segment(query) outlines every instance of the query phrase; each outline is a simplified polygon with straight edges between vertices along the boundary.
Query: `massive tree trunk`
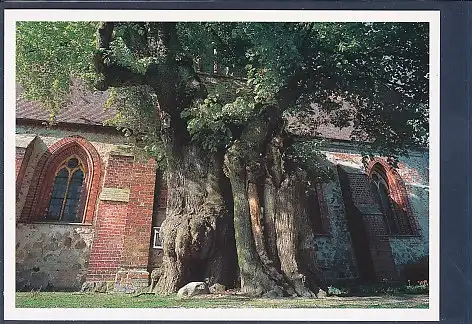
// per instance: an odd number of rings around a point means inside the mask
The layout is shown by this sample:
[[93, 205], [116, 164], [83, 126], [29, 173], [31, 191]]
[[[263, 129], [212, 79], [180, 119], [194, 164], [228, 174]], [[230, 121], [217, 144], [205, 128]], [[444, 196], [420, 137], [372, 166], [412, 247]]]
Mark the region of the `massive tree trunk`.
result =
[[188, 282], [207, 280], [210, 284], [218, 282], [230, 288], [234, 284], [239, 266], [240, 287], [242, 292], [253, 295], [282, 296], [316, 296], [320, 282], [314, 263], [313, 238], [312, 230], [307, 225], [305, 212], [301, 202], [303, 198], [303, 178], [295, 169], [287, 170], [283, 162], [284, 145], [280, 135], [282, 127], [280, 108], [268, 109], [259, 116], [254, 116], [251, 122], [228, 149], [216, 153], [204, 151], [199, 144], [192, 141], [180, 112], [206, 98], [206, 89], [194, 71], [191, 62], [181, 55], [175, 23], [133, 23], [140, 31], [138, 38], [129, 43], [129, 48], [140, 47], [136, 52], [137, 57], [148, 56], [148, 62], [143, 71], [137, 71], [119, 61], [119, 57], [111, 55], [110, 43], [113, 39], [114, 23], [102, 23], [98, 30], [98, 48], [95, 54], [95, 69], [102, 75], [95, 86], [103, 91], [110, 86], [115, 87], [146, 85], [153, 89], [159, 103], [157, 109], [162, 120], [163, 141], [166, 145], [168, 192], [166, 218], [161, 227], [163, 250], [162, 274], [154, 290], [158, 294], [172, 293]]
[[222, 170], [224, 152], [212, 153], [203, 151], [199, 145], [191, 142], [186, 123], [180, 115], [183, 110], [206, 97], [206, 90], [193, 69], [192, 62], [180, 54], [180, 47], [175, 23], [134, 23], [134, 29], [139, 29], [141, 33], [130, 35], [135, 39], [124, 38], [125, 42], [130, 41], [129, 47], [136, 50], [137, 57], [145, 56], [149, 57], [148, 63], [143, 71], [134, 70], [111, 53], [110, 44], [113, 40], [113, 30], [119, 23], [106, 22], [99, 26], [97, 37], [98, 48], [95, 54], [95, 67], [101, 77], [95, 86], [103, 91], [109, 87], [121, 87], [145, 85], [150, 86], [155, 92], [159, 105], [156, 109], [163, 125], [161, 132], [166, 147], [167, 165], [166, 171], [168, 192], [166, 218], [161, 227], [161, 232], [164, 255], [161, 276], [154, 289], [155, 293], [166, 294], [174, 292], [190, 281], [199, 281], [218, 282], [229, 287], [234, 286], [237, 267], [236, 262], [231, 198], [229, 183]]
[[[241, 281], [241, 291], [252, 295], [317, 297], [321, 287], [325, 289], [320, 273], [315, 265], [313, 243], [313, 229], [307, 226], [306, 211], [304, 201], [306, 178], [300, 169], [288, 170], [284, 169], [282, 137], [274, 136], [270, 141], [264, 140], [254, 141], [256, 135], [266, 132], [269, 137], [272, 133], [268, 127], [270, 123], [254, 123], [243, 136], [241, 141], [236, 141], [225, 155], [225, 173], [230, 180], [233, 192], [235, 237]], [[258, 158], [260, 148], [266, 152], [265, 158]], [[250, 139], [251, 143], [244, 143], [244, 139]]]
[[251, 219], [247, 188], [247, 180], [245, 166], [239, 155], [236, 145], [232, 151], [227, 153], [225, 159], [225, 172], [231, 182], [234, 207], [234, 221], [235, 237], [240, 279], [241, 291], [248, 294], [255, 295], [259, 295], [272, 289], [275, 283], [264, 270], [263, 265], [257, 252], [256, 245], [253, 235], [253, 231]]
[[234, 243], [234, 230], [231, 210], [227, 207], [228, 203], [225, 199], [225, 190], [228, 190], [227, 180], [222, 173], [222, 154], [209, 154], [201, 151], [197, 146], [185, 146], [180, 148], [180, 152], [169, 159], [167, 174], [167, 184], [168, 190], [166, 218], [161, 227], [164, 256], [162, 265], [163, 273], [155, 288], [155, 292], [161, 294], [167, 294], [175, 291], [185, 284], [192, 281], [207, 281], [211, 283], [221, 283], [228, 287], [234, 286], [237, 268]]
[[326, 290], [327, 288], [323, 282], [321, 273], [315, 263], [316, 257], [314, 247], [314, 229], [309, 226], [306, 204], [311, 202], [306, 200], [307, 184], [306, 172], [293, 165], [284, 165], [283, 154], [284, 149], [283, 138], [275, 135], [266, 149], [267, 176], [265, 180], [264, 194], [268, 204], [265, 215], [266, 223], [270, 225], [270, 235], [276, 237], [268, 239], [273, 250], [277, 250], [281, 269], [292, 283], [297, 294], [301, 296], [308, 297], [317, 295], [320, 288]]

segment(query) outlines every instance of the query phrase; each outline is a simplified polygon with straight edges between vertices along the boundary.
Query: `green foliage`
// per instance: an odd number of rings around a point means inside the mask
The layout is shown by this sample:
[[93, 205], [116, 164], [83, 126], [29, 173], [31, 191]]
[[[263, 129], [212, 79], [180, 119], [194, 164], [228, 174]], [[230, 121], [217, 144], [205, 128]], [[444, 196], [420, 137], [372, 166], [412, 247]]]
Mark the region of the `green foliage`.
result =
[[396, 153], [398, 148], [405, 148], [417, 145], [427, 146], [428, 140], [429, 56], [428, 39], [428, 25], [419, 23], [348, 23], [344, 24], [328, 23], [317, 23], [306, 26], [307, 38], [306, 52], [316, 47], [318, 54], [306, 56], [312, 58], [311, 61], [305, 61], [307, 69], [313, 71], [313, 75], [308, 79], [308, 83], [313, 90], [302, 95], [303, 99], [320, 102], [324, 108], [337, 109], [336, 105], [326, 105], [328, 101], [349, 102], [354, 108], [351, 116], [346, 116], [355, 129], [352, 138], [371, 143], [371, 148], [378, 151]]
[[325, 155], [319, 150], [324, 140], [314, 139], [308, 139], [306, 140], [298, 140], [290, 145], [285, 154], [286, 154], [285, 158], [293, 162], [307, 171], [309, 178], [309, 182], [313, 184], [326, 182], [333, 178], [333, 169], [326, 163]]
[[181, 116], [188, 121], [187, 127], [192, 138], [202, 144], [204, 148], [212, 151], [216, 151], [227, 147], [234, 138], [232, 130], [245, 124], [256, 109], [256, 104], [249, 99], [242, 97], [237, 97], [235, 101], [224, 104], [219, 99], [219, 94], [210, 95], [198, 105], [194, 107], [190, 107], [182, 112]]
[[115, 34], [110, 44], [110, 48], [107, 52], [109, 60], [114, 60], [120, 62], [120, 65], [130, 68], [133, 71], [139, 74], [144, 74], [148, 65], [155, 60], [153, 57], [149, 55], [147, 48], [146, 33], [146, 29], [144, 23], [137, 23], [129, 22], [131, 23], [119, 24], [115, 29]]
[[224, 23], [203, 22], [199, 23], [179, 23], [177, 26], [179, 37], [184, 54], [193, 58], [201, 67], [203, 72], [213, 72], [215, 64], [218, 66], [227, 68], [229, 75], [240, 76], [245, 76], [245, 67], [249, 62], [246, 56], [246, 52], [252, 45], [246, 34], [241, 30], [247, 23]]
[[158, 103], [155, 94], [149, 86], [135, 86], [123, 88], [111, 88], [109, 97], [104, 108], [109, 108], [113, 106], [117, 109], [117, 114], [112, 118], [106, 122], [107, 125], [114, 126], [123, 132], [125, 136], [129, 136], [134, 135], [141, 142], [140, 147], [149, 155], [155, 158], [158, 163], [163, 162], [166, 156], [165, 148], [160, 136], [162, 121], [157, 115], [156, 110]]
[[218, 102], [218, 97], [209, 96], [202, 103], [195, 107], [191, 107], [181, 113], [182, 118], [188, 119], [187, 129], [194, 140], [200, 142], [204, 148], [214, 152], [219, 148], [224, 147], [229, 143], [232, 138], [232, 134], [230, 130], [224, 122], [223, 104]]
[[[339, 127], [352, 126], [352, 140], [370, 143], [365, 155], [377, 153], [392, 157], [414, 147], [428, 145], [429, 126], [429, 70], [428, 23], [274, 23], [239, 22], [227, 23], [201, 22], [196, 23], [182, 22], [176, 24], [176, 37], [177, 59], [187, 57], [193, 61], [196, 68], [211, 73], [216, 64], [224, 74], [246, 78], [243, 85], [229, 86], [220, 79], [215, 82], [223, 85], [209, 89], [207, 99], [179, 109], [193, 141], [212, 151], [226, 148], [252, 120], [262, 117], [261, 112], [276, 107], [302, 114], [313, 114], [312, 104], [316, 102], [329, 118], [312, 118], [321, 124], [327, 122]], [[28, 99], [43, 101], [54, 114], [66, 101], [71, 77], [92, 77], [91, 59], [95, 44], [94, 37], [96, 23], [78, 22], [20, 22], [17, 33], [17, 80], [24, 89]], [[152, 32], [156, 24], [144, 22], [134, 23], [118, 23], [105, 60], [114, 61], [142, 75], [151, 63], [167, 64], [151, 47], [147, 35]], [[148, 114], [158, 103], [147, 100], [155, 89], [138, 90], [124, 87], [119, 90], [121, 99], [110, 99], [124, 106], [114, 124], [144, 134], [154, 141], [159, 137], [161, 121]], [[297, 143], [286, 156], [311, 168], [316, 167], [305, 164], [312, 158], [303, 145]], [[313, 156], [313, 161], [319, 160], [319, 156]], [[155, 147], [150, 150], [157, 152], [159, 148]]]
[[17, 81], [24, 89], [25, 98], [31, 100], [38, 100], [44, 103], [51, 113], [51, 118], [55, 115], [67, 100], [71, 78], [78, 78], [89, 79], [93, 74], [93, 68], [91, 60], [91, 54], [95, 47], [94, 35], [97, 23], [87, 22], [25, 22], [17, 22], [16, 37], [17, 41], [16, 54], [16, 67]]
[[278, 75], [273, 70], [266, 68], [258, 69], [251, 65], [246, 65], [248, 79], [247, 82], [248, 87], [252, 90], [252, 100], [257, 103], [266, 105], [268, 106], [277, 104], [277, 100], [276, 98], [277, 94], [280, 89], [281, 84], [279, 84], [277, 79]]
[[[194, 38], [188, 35], [186, 43], [191, 55], [196, 55], [197, 48], [205, 48], [203, 42], [210, 43], [212, 47], [219, 47], [216, 58], [222, 64], [227, 64], [232, 69], [245, 67], [247, 74], [247, 85], [255, 102], [268, 106], [282, 102], [298, 112], [309, 110], [311, 103], [319, 103], [322, 109], [330, 113], [330, 122], [339, 127], [353, 126], [352, 136], [353, 140], [370, 143], [370, 152], [388, 155], [404, 154], [408, 148], [428, 145], [429, 121], [429, 69], [428, 24], [422, 23], [210, 23], [192, 26], [195, 37], [198, 28], [201, 34]], [[239, 44], [238, 50], [244, 49], [244, 56], [235, 51], [235, 44]], [[213, 56], [208, 50], [204, 55]]]

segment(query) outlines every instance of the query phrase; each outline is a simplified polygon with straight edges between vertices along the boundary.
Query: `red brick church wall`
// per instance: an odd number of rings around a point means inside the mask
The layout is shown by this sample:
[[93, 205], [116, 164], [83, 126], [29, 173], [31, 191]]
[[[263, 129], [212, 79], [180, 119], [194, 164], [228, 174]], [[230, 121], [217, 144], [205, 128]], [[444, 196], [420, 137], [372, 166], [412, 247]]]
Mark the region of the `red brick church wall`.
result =
[[142, 286], [147, 285], [149, 275], [147, 271], [151, 230], [152, 212], [154, 193], [155, 169], [155, 162], [151, 160], [145, 161], [136, 161], [134, 157], [112, 154], [108, 160], [103, 190], [118, 190], [129, 193], [128, 198], [118, 202], [112, 197], [101, 197], [98, 207], [98, 218], [95, 226], [96, 230], [91, 253], [87, 281], [115, 281], [116, 288], [127, 290], [134, 286]]
[[[152, 224], [152, 216], [156, 168], [155, 161], [139, 159], [132, 154], [122, 151], [113, 143], [118, 140], [110, 137], [111, 143], [97, 141], [91, 142], [84, 137], [76, 136], [53, 137], [39, 136], [38, 140], [44, 145], [44, 152], [34, 164], [29, 163], [28, 152], [32, 148], [17, 147], [16, 162], [17, 188], [25, 187], [25, 207], [20, 209], [17, 227], [17, 282], [21, 283], [20, 289], [35, 288], [34, 276], [41, 275], [42, 290], [47, 286], [53, 289], [77, 289], [85, 281], [99, 281], [116, 282], [117, 288], [147, 285], [149, 275], [147, 271]], [[41, 212], [47, 203], [50, 192], [47, 188], [51, 187], [57, 160], [62, 160], [72, 154], [79, 155], [86, 165], [87, 175], [84, 181], [88, 196], [83, 223], [72, 223], [48, 222], [40, 219]], [[59, 246], [53, 252], [55, 261], [51, 262], [51, 257], [38, 240], [42, 240], [46, 246], [50, 241]], [[23, 174], [26, 167], [32, 172], [28, 185], [23, 187]], [[40, 269], [38, 273], [29, 274], [28, 268]], [[72, 238], [72, 245], [62, 245], [62, 238], [66, 243], [71, 241], [66, 236]], [[81, 242], [76, 246], [86, 245], [79, 251], [75, 246], [76, 240]], [[78, 270], [72, 274], [71, 268], [77, 266]]]

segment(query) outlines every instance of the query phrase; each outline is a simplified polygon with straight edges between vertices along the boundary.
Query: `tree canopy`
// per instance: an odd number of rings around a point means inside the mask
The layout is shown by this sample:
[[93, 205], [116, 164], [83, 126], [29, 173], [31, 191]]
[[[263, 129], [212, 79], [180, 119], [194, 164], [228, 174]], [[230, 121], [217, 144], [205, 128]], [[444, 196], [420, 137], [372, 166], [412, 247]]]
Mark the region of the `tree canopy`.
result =
[[[238, 126], [243, 125], [256, 115], [275, 106], [283, 106], [282, 110], [302, 118], [312, 115], [311, 104], [316, 103], [329, 115], [331, 122], [338, 126], [354, 126], [353, 139], [371, 143], [371, 148], [392, 154], [415, 145], [428, 146], [428, 88], [429, 76], [428, 25], [424, 23], [223, 23], [177, 23], [175, 41], [178, 47], [176, 54], [180, 60], [189, 60], [196, 70], [211, 73], [218, 67], [218, 73], [238, 78], [240, 82], [223, 82], [220, 78], [215, 86], [206, 89], [207, 95], [203, 100], [181, 107], [179, 112], [186, 121], [188, 130], [194, 140], [211, 150], [223, 149], [235, 138]], [[24, 87], [27, 98], [39, 100], [45, 103], [53, 112], [57, 112], [66, 99], [71, 77], [85, 78], [90, 81], [97, 77], [92, 63], [92, 53], [101, 46], [97, 42], [97, 22], [19, 22], [17, 28], [17, 81]], [[156, 64], [162, 64], [148, 46], [152, 23], [116, 23], [109, 47], [104, 52], [104, 63], [109, 64], [115, 62], [125, 70], [138, 76], [143, 76]], [[152, 108], [158, 101], [155, 94], [136, 80], [128, 86], [113, 90], [110, 103], [118, 102], [122, 112], [117, 122], [147, 133], [154, 133], [146, 120], [154, 113]], [[136, 115], [144, 118], [127, 118]], [[136, 120], [145, 121], [135, 125]]]

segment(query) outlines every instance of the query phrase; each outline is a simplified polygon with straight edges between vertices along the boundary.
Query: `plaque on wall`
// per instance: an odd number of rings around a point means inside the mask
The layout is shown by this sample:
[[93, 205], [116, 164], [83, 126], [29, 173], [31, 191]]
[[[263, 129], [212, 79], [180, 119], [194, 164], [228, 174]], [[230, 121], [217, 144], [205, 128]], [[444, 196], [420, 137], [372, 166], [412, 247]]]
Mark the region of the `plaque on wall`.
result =
[[114, 188], [103, 188], [103, 189], [100, 195], [100, 200], [111, 201], [125, 202], [129, 202], [130, 189]]

